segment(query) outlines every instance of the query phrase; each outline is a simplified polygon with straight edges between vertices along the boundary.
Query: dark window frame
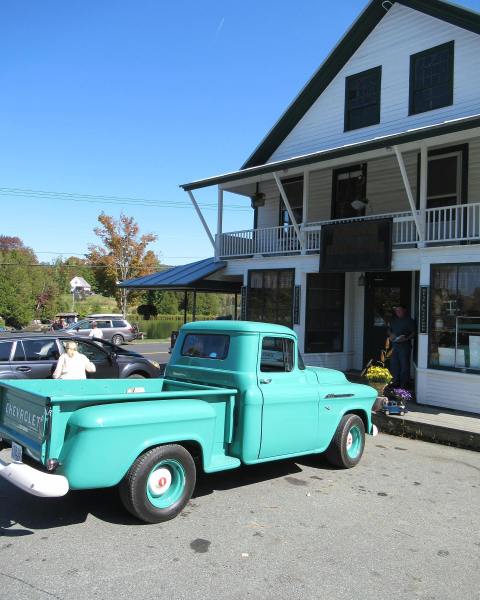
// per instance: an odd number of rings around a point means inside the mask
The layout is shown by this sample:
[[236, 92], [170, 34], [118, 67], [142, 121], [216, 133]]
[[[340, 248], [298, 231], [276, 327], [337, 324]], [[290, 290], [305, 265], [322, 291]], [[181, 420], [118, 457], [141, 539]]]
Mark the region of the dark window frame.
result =
[[[353, 171], [359, 170], [362, 171], [364, 191], [364, 196], [366, 199], [367, 191], [367, 176], [368, 172], [367, 161], [362, 163], [358, 163], [345, 167], [332, 170], [332, 183], [331, 206], [330, 215], [331, 213], [331, 220], [341, 219], [345, 217], [337, 217], [336, 214], [337, 186], [337, 179], [339, 175]], [[357, 211], [356, 217], [365, 215], [365, 208], [363, 211]], [[346, 217], [350, 219], [355, 217]]]
[[[318, 354], [331, 353], [336, 354], [344, 352], [345, 338], [345, 306], [346, 280], [345, 273], [307, 273], [306, 280], [306, 298], [305, 319], [304, 342], [304, 354]], [[342, 323], [340, 335], [341, 344], [339, 350], [329, 350], [322, 352], [309, 349], [307, 330], [308, 331], [310, 308], [310, 295], [309, 293], [310, 285], [309, 281], [314, 277], [323, 276], [336, 276], [340, 277], [343, 276], [343, 297], [342, 308], [343, 312], [342, 319]]]
[[[382, 67], [381, 65], [350, 76], [345, 78], [345, 90], [344, 113], [344, 132], [352, 131], [379, 124], [381, 120], [381, 93]], [[350, 105], [349, 93], [354, 84], [361, 80], [371, 76], [376, 76], [376, 99], [375, 101], [361, 107], [353, 108]], [[374, 118], [371, 122], [353, 126], [351, 123], [351, 115], [353, 111], [361, 109], [369, 106], [376, 106], [377, 108]]]
[[433, 276], [434, 269], [437, 267], [449, 267], [456, 268], [456, 295], [458, 300], [459, 276], [459, 267], [466, 266], [476, 266], [480, 268], [480, 262], [451, 262], [446, 263], [431, 263], [430, 268], [429, 299], [428, 310], [428, 343], [427, 368], [433, 370], [438, 370], [442, 371], [466, 373], [480, 376], [480, 371], [477, 369], [471, 369], [467, 367], [452, 367], [444, 365], [433, 365], [431, 353], [432, 341], [431, 337], [434, 330], [433, 325], [435, 317], [434, 312], [434, 299]]
[[[461, 193], [460, 204], [468, 204], [469, 174], [469, 143], [461, 144], [428, 151], [428, 159], [446, 154], [460, 153], [462, 158], [461, 173]], [[417, 183], [416, 204], [418, 211], [420, 208], [420, 188], [421, 166], [421, 154], [418, 152], [417, 161]]]
[[277, 269], [249, 269], [248, 272], [247, 295], [247, 299], [246, 314], [247, 320], [251, 320], [250, 307], [252, 292], [251, 284], [252, 274], [255, 273], [261, 273], [270, 272], [274, 271], [278, 273], [281, 272], [291, 272], [293, 284], [292, 285], [292, 306], [290, 320], [287, 326], [293, 329], [294, 321], [294, 311], [295, 277], [295, 268], [279, 268]]
[[[455, 44], [453, 40], [410, 56], [409, 94], [409, 116], [420, 114], [453, 105], [454, 99], [454, 68], [455, 54], [454, 50]], [[442, 50], [449, 49], [449, 63], [448, 67], [449, 71], [449, 78], [448, 83], [449, 87], [448, 96], [446, 103], [432, 108], [418, 110], [415, 105], [415, 94], [419, 91], [415, 87], [415, 71], [416, 61], [434, 53], [444, 51]], [[429, 88], [421, 88], [425, 89]]]

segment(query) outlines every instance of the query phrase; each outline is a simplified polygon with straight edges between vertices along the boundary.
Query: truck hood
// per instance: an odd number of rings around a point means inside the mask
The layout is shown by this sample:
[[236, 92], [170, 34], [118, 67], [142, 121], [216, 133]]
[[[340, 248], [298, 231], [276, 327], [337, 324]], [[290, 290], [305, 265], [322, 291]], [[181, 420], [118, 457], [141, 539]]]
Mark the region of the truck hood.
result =
[[330, 385], [341, 386], [341, 392], [345, 391], [345, 392], [353, 394], [356, 396], [370, 397], [375, 398], [377, 394], [376, 390], [370, 386], [361, 384], [352, 383], [348, 381], [344, 374], [340, 371], [332, 369], [317, 367], [305, 367], [310, 371], [314, 372], [317, 378], [318, 383], [324, 387]]

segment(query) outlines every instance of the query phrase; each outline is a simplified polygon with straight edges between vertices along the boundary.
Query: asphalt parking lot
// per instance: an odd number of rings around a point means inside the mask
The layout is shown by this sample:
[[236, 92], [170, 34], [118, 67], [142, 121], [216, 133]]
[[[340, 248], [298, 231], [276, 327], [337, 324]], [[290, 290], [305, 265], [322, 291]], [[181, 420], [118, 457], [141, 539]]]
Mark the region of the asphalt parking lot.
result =
[[125, 513], [114, 489], [70, 493], [64, 498], [49, 500], [27, 496], [0, 479], [0, 598], [7, 600], [103, 598], [125, 599], [283, 598], [376, 599], [471, 600], [480, 598], [480, 454], [381, 434], [367, 440], [366, 453], [356, 469], [335, 471], [320, 457], [308, 457], [295, 461], [282, 461], [211, 475], [201, 475], [194, 496], [184, 512], [174, 520], [160, 525], [142, 525]]

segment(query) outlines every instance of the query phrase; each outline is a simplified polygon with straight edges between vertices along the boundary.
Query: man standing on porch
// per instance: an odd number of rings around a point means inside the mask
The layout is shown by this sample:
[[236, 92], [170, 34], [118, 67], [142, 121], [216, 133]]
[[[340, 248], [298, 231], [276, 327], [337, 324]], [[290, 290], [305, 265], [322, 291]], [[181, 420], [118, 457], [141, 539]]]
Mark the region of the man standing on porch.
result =
[[416, 334], [416, 328], [414, 320], [408, 314], [407, 308], [403, 305], [393, 307], [395, 318], [389, 323], [388, 334], [392, 344], [392, 352], [390, 368], [393, 378], [392, 385], [403, 388], [407, 388], [409, 383], [410, 377], [411, 342], [414, 338]]

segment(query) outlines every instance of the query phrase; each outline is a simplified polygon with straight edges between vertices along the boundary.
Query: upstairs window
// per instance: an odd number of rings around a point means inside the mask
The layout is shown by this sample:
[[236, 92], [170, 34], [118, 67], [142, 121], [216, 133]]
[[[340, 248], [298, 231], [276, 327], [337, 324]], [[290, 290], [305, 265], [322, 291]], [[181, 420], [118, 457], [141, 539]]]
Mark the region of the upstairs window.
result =
[[346, 78], [345, 105], [345, 117], [344, 130], [348, 131], [373, 125], [380, 123], [381, 72], [382, 68], [380, 66]]
[[421, 113], [453, 104], [454, 51], [454, 43], [453, 41], [410, 56], [410, 94], [409, 111], [410, 115]]
[[[293, 214], [297, 223], [300, 224], [303, 222], [303, 177], [291, 179], [281, 181], [282, 185], [289, 202]], [[288, 211], [281, 197], [280, 198], [280, 213], [279, 226], [286, 227], [292, 224]]]

